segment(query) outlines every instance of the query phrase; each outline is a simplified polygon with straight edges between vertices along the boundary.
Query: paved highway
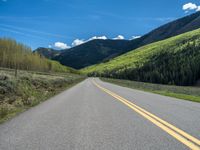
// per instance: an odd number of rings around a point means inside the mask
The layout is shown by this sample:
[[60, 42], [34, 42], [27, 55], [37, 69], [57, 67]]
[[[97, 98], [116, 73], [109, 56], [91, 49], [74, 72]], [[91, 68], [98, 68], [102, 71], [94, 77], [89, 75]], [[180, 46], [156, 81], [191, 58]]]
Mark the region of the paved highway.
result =
[[145, 92], [131, 89], [103, 82], [98, 79], [92, 79], [90, 78], [50, 99], [35, 107], [34, 107], [5, 123], [0, 125], [0, 150], [162, 150], [170, 150], [199, 149], [200, 143], [200, 104]]

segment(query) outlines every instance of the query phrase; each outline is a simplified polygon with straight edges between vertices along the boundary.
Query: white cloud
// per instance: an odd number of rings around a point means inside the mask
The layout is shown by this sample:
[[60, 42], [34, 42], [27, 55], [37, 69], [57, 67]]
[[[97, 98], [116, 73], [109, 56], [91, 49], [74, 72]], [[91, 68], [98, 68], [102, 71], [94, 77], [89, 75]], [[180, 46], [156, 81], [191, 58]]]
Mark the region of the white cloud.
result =
[[92, 37], [87, 40], [75, 39], [72, 43], [73, 48], [75, 46], [77, 46], [92, 40], [99, 39], [105, 40], [108, 38], [105, 36], [94, 36]]
[[200, 11], [200, 6], [198, 6], [196, 10], [196, 11]]
[[120, 35], [116, 36], [118, 37], [112, 38], [115, 40], [121, 40], [125, 39], [124, 36]]
[[61, 42], [56, 42], [54, 45], [55, 48], [62, 49], [67, 49], [71, 47], [66, 44]]
[[85, 40], [75, 39], [72, 44], [72, 46], [77, 46], [84, 43], [86, 42], [84, 41]]
[[100, 39], [105, 40], [108, 38], [105, 36], [95, 36], [91, 38], [88, 40], [88, 41], [96, 39]]
[[183, 10], [193, 10], [197, 9], [197, 5], [193, 3], [188, 3], [183, 5]]
[[187, 13], [192, 10], [199, 11], [200, 11], [200, 6], [196, 5], [198, 4], [193, 3], [189, 2], [191, 3], [184, 4], [182, 8], [185, 12], [186, 13]]
[[130, 40], [137, 39], [141, 37], [142, 36], [132, 36]]

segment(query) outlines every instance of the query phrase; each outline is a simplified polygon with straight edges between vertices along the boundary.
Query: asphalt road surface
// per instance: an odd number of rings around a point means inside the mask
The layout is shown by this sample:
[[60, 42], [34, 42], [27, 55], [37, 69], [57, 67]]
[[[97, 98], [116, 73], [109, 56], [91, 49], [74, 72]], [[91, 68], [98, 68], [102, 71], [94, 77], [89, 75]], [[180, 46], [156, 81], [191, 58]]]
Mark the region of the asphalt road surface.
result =
[[200, 104], [196, 103], [163, 96], [131, 89], [103, 82], [98, 79], [94, 79], [90, 78], [48, 100], [37, 106], [30, 109], [7, 122], [0, 125], [0, 150], [149, 150], [172, 150], [199, 149], [200, 129]]

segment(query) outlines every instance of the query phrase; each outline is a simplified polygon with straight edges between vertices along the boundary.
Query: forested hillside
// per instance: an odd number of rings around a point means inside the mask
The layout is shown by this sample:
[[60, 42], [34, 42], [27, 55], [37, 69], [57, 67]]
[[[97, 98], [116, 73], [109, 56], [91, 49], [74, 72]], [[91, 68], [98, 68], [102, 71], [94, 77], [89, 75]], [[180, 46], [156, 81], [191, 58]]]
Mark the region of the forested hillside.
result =
[[28, 70], [45, 71], [64, 72], [78, 72], [73, 69], [62, 65], [59, 63], [58, 62], [49, 60], [43, 57], [36, 53], [32, 53], [32, 49], [20, 43], [18, 43], [14, 40], [10, 39], [2, 38], [0, 40], [0, 67], [2, 67], [14, 69]]
[[166, 84], [187, 85], [191, 85], [195, 83], [200, 77], [200, 29], [196, 29], [198, 30], [193, 31], [174, 37], [142, 47], [113, 59], [109, 62], [96, 65], [83, 69], [83, 72], [87, 73], [91, 76], [100, 76], [117, 78], [149, 82]]

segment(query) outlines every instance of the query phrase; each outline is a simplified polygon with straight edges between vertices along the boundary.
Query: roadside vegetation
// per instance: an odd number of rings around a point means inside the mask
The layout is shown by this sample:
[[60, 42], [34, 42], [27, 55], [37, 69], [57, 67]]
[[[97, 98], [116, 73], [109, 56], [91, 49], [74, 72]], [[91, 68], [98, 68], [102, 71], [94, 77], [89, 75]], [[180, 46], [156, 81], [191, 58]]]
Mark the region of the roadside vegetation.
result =
[[194, 85], [200, 77], [200, 29], [182, 34], [168, 39], [144, 46], [113, 59], [108, 62], [99, 64], [83, 69], [82, 71], [90, 76], [108, 77], [112, 78], [123, 79], [138, 81], [154, 83], [176, 85]]
[[12, 39], [4, 38], [0, 38], [0, 123], [31, 107], [36, 105], [45, 100], [67, 88], [85, 79], [85, 76], [81, 75], [79, 71], [62, 65], [58, 62], [49, 60], [40, 55], [36, 53], [33, 53], [31, 49], [25, 45], [19, 43]]
[[196, 102], [200, 102], [200, 87], [179, 86], [169, 85], [156, 84], [140, 82], [127, 80], [123, 80], [107, 78], [101, 78], [102, 81], [108, 82], [122, 86], [135, 89], [141, 90], [154, 93], [163, 95], [173, 97], [180, 99], [188, 100], [191, 101]]
[[49, 73], [35, 72], [19, 71], [18, 76], [19, 77], [15, 77], [15, 71], [13, 70], [9, 70], [3, 69], [5, 70], [0, 70], [0, 122], [2, 122], [31, 107], [34, 106], [60, 92], [85, 79], [85, 77], [81, 75], [75, 74], [69, 74]]

